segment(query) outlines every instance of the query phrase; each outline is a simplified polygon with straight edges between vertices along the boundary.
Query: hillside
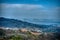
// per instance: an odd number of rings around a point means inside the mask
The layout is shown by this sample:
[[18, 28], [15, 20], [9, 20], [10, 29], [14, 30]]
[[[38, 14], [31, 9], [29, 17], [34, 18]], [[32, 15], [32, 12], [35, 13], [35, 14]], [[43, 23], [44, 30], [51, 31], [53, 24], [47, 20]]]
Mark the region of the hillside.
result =
[[36, 27], [41, 28], [45, 28], [49, 25], [40, 25], [32, 23], [27, 22], [20, 20], [15, 19], [11, 19], [0, 17], [0, 26], [5, 27], [33, 27], [31, 28]]
[[11, 19], [2, 17], [0, 17], [0, 27], [8, 27], [15, 28], [13, 27], [22, 28], [38, 28], [43, 30], [41, 31], [48, 32], [59, 32], [60, 28], [60, 26], [59, 28], [56, 24], [55, 26], [53, 25], [42, 25], [31, 23], [24, 21], [15, 19]]

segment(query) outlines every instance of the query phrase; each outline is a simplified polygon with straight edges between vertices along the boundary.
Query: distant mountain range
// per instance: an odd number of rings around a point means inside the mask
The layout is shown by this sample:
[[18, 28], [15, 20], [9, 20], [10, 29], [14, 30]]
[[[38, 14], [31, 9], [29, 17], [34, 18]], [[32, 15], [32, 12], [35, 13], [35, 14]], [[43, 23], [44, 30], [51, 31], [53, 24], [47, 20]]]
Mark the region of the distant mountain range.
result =
[[0, 27], [12, 27], [10, 28], [14, 27], [21, 28], [27, 28], [25, 27], [32, 28], [40, 28], [45, 32], [51, 32], [49, 31], [54, 32], [58, 30], [58, 33], [60, 31], [60, 27], [57, 27], [57, 25], [42, 25], [31, 23], [24, 21], [15, 19], [11, 19], [2, 17], [0, 17]]
[[32, 18], [24, 18], [21, 20], [26, 21], [33, 23], [46, 25], [50, 25], [54, 24], [55, 26], [55, 24], [59, 25], [60, 23], [60, 19], [42, 19], [36, 18], [38, 19]]
[[47, 26], [51, 26], [49, 25], [42, 25], [31, 23], [24, 21], [15, 19], [11, 19], [2, 17], [0, 17], [0, 27], [33, 27], [31, 28], [35, 27], [42, 28], [46, 28]]

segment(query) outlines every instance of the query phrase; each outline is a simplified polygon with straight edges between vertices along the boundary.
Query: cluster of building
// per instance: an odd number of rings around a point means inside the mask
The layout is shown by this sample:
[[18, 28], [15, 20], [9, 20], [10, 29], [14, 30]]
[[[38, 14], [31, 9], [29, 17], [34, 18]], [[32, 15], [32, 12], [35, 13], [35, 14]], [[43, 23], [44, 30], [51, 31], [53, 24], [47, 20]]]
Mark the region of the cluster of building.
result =
[[0, 29], [6, 30], [5, 31], [6, 35], [11, 36], [11, 35], [15, 35], [18, 34], [16, 35], [27, 34], [25, 33], [29, 32], [34, 35], [38, 35], [42, 34], [42, 31], [37, 29], [33, 29], [21, 28], [8, 28], [0, 27]]

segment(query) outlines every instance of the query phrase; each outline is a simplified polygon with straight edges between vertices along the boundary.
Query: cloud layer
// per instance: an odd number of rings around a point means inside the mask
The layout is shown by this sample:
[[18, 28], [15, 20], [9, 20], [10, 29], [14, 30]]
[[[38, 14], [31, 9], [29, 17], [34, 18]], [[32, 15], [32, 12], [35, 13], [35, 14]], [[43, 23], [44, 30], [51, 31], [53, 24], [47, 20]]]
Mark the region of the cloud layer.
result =
[[28, 4], [0, 4], [2, 6], [0, 6], [2, 10], [1, 15], [0, 16], [12, 18], [18, 18], [16, 19], [27, 18], [32, 18], [45, 19], [60, 19], [59, 17], [60, 15], [58, 12], [58, 11], [60, 7], [52, 8], [48, 8], [42, 5], [38, 5]]

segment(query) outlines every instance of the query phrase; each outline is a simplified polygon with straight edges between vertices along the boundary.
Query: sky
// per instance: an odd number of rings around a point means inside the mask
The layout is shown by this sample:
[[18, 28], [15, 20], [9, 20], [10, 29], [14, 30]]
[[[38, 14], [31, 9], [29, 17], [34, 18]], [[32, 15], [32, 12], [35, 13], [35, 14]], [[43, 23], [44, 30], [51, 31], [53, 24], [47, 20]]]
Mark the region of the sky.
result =
[[[60, 17], [59, 19], [60, 15], [60, 11], [59, 13], [60, 7], [59, 1], [60, 1], [60, 0], [2, 0], [0, 2], [1, 7], [0, 5], [0, 17], [12, 18], [16, 19], [23, 20], [31, 21], [35, 19], [35, 20], [39, 20], [37, 19], [42, 20], [46, 19], [56, 21], [60, 21]], [[35, 21], [34, 20], [34, 22], [35, 22]]]

